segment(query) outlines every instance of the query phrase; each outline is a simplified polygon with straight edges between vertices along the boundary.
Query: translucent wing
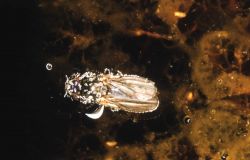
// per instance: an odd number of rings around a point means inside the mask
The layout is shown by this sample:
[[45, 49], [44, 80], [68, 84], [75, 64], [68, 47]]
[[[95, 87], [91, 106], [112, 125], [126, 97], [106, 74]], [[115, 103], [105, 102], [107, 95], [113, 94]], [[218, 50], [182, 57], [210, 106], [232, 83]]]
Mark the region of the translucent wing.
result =
[[138, 113], [151, 112], [157, 108], [159, 104], [159, 101], [157, 95], [157, 89], [152, 81], [149, 80], [138, 76], [132, 75], [125, 75], [123, 76], [118, 78], [114, 78], [108, 79], [108, 83], [110, 94], [106, 97], [104, 98], [108, 101], [108, 106], [115, 107], [117, 108], [125, 111]]

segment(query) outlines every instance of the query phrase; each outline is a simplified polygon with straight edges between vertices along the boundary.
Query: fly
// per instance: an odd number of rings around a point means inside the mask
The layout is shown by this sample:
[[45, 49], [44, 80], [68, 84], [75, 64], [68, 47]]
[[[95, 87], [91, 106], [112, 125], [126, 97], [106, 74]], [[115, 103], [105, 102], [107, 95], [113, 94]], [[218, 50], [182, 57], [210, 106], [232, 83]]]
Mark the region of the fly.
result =
[[142, 113], [151, 112], [157, 109], [159, 105], [158, 93], [154, 82], [146, 78], [135, 75], [124, 74], [119, 71], [116, 73], [111, 72], [109, 69], [105, 69], [103, 73], [86, 72], [82, 74], [78, 73], [73, 73], [69, 78], [66, 74], [65, 91], [65, 96], [80, 102], [84, 104], [98, 104], [99, 108], [92, 113], [86, 113], [85, 115], [93, 119], [97, 119], [101, 117], [105, 108], [108, 107], [113, 111], [117, 111], [121, 110], [129, 112], [138, 113]]

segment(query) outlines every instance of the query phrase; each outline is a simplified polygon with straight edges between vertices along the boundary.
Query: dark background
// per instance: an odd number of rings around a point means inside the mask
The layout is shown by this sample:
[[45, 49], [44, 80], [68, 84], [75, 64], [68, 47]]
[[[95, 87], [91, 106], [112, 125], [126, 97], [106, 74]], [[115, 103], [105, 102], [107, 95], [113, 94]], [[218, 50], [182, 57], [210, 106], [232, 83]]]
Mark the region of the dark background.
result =
[[58, 152], [54, 146], [56, 139], [51, 137], [61, 136], [54, 132], [59, 132], [61, 131], [56, 129], [61, 125], [53, 118], [51, 109], [48, 108], [52, 105], [48, 101], [48, 85], [43, 78], [46, 76], [46, 70], [43, 62], [43, 58], [39, 54], [42, 46], [41, 43], [43, 41], [44, 33], [44, 28], [41, 22], [41, 14], [36, 1], [31, 0], [21, 1], [16, 0], [12, 1], [0, 1], [1, 37], [1, 44], [0, 53], [3, 58], [1, 58], [1, 63], [2, 95], [0, 99], [2, 116], [1, 117], [3, 125], [1, 127], [1, 132], [3, 133], [1, 145], [4, 149], [4, 154], [1, 155], [1, 159], [12, 159], [16, 158], [21, 159], [44, 159], [42, 156], [46, 157], [46, 154]]

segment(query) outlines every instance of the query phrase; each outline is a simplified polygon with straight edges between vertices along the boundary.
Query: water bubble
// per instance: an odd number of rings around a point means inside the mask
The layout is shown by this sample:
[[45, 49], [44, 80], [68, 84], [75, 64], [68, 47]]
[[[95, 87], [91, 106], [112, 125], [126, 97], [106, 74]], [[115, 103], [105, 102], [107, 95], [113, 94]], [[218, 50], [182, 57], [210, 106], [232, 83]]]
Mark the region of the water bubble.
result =
[[221, 156], [221, 160], [226, 160], [228, 156], [228, 155], [229, 154], [225, 153]]
[[223, 80], [222, 79], [218, 79], [218, 81], [217, 79], [218, 85], [222, 85], [223, 84]]
[[185, 116], [183, 119], [184, 123], [186, 124], [190, 124], [191, 122], [191, 118], [189, 116]]
[[46, 65], [46, 69], [50, 71], [50, 69], [51, 71], [53, 67], [51, 63], [47, 63]]

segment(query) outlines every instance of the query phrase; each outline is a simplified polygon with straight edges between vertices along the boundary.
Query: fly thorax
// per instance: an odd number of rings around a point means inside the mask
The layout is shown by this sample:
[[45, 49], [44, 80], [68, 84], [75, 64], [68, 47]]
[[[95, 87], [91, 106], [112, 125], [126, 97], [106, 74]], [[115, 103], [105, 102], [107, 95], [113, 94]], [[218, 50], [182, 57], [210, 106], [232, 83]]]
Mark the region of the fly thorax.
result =
[[81, 103], [86, 104], [96, 103], [96, 100], [97, 96], [95, 90], [94, 90], [96, 83], [98, 83], [96, 74], [92, 72], [88, 72], [84, 73], [81, 77], [81, 82], [82, 88], [81, 92], [80, 101]]
[[107, 94], [107, 88], [104, 84], [102, 78], [100, 78], [101, 74], [98, 75], [92, 72], [85, 72], [81, 77], [81, 83], [82, 87], [81, 96], [80, 102], [85, 103], [83, 104], [95, 103], [99, 102], [101, 98]]

